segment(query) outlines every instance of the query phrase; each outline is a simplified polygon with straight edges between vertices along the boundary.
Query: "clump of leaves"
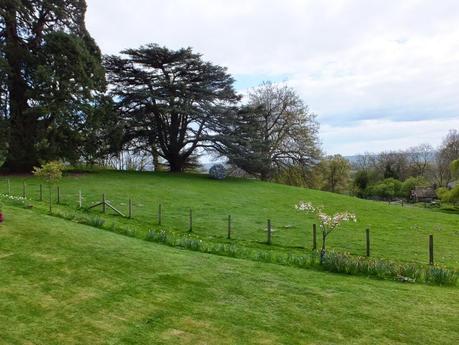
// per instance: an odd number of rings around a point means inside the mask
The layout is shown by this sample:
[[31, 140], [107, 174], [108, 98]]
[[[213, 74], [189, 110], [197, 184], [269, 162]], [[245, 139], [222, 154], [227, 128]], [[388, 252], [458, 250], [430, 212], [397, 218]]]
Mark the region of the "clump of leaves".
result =
[[58, 161], [52, 161], [42, 165], [41, 167], [34, 167], [33, 174], [38, 177], [43, 178], [46, 183], [51, 184], [55, 184], [59, 182], [62, 178], [62, 173], [64, 168], [65, 168], [64, 164]]

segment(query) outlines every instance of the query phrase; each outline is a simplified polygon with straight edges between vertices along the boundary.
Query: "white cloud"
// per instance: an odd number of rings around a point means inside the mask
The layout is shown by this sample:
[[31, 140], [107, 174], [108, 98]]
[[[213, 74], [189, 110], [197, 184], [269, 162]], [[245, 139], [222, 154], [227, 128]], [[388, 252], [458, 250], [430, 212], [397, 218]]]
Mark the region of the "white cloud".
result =
[[340, 153], [344, 155], [352, 155], [358, 153], [371, 152], [375, 152], [404, 149], [425, 143], [429, 143], [434, 146], [439, 146], [443, 138], [450, 128], [459, 128], [459, 118], [439, 118], [430, 120], [412, 121], [369, 120], [360, 121], [350, 126], [334, 126], [326, 124], [322, 126], [322, 136], [323, 140], [329, 143], [329, 153]]
[[[444, 136], [449, 128], [458, 128], [459, 104], [459, 0], [406, 0], [402, 1], [332, 0], [327, 1], [303, 0], [119, 0], [88, 0], [87, 26], [105, 53], [116, 53], [122, 49], [152, 42], [174, 48], [189, 46], [204, 54], [205, 58], [228, 67], [230, 72], [248, 79], [252, 76], [256, 80], [288, 76], [288, 83], [295, 87], [319, 118], [322, 125], [322, 140], [327, 151], [348, 153], [364, 151], [367, 145], [359, 140], [356, 135], [338, 136], [328, 135], [330, 129], [343, 127], [355, 135], [364, 129], [361, 124], [378, 119], [377, 133], [387, 133], [372, 144], [375, 151], [399, 145], [405, 146], [405, 141], [397, 140], [390, 135], [395, 129], [405, 130], [407, 123], [417, 124], [410, 129], [413, 136], [421, 137], [431, 122], [441, 124], [436, 129], [435, 136]], [[429, 140], [433, 145], [441, 140], [436, 137]]]

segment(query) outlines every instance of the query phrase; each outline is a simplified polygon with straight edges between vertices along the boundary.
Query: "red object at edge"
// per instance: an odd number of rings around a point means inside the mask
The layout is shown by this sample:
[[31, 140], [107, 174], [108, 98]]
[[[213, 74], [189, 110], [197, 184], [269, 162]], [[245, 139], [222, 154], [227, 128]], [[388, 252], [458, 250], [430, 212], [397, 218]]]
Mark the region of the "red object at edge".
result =
[[2, 223], [4, 219], [3, 217], [3, 213], [0, 212], [0, 223]]

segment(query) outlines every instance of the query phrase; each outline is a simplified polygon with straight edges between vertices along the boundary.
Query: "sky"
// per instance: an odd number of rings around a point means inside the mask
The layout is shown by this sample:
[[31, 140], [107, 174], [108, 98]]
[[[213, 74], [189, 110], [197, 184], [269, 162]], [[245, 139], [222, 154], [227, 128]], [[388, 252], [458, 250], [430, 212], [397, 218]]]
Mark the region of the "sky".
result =
[[459, 0], [453, 0], [234, 0], [87, 0], [88, 8], [86, 20], [88, 29], [105, 54], [115, 54], [126, 48], [134, 48], [153, 42], [173, 49], [189, 47], [202, 54], [204, 59], [226, 67], [236, 80], [236, 88], [242, 93], [266, 80], [286, 84], [294, 88], [317, 117], [321, 127], [320, 134], [323, 150], [329, 154], [339, 153], [345, 155], [403, 149], [425, 143], [439, 145], [450, 129], [459, 129]]

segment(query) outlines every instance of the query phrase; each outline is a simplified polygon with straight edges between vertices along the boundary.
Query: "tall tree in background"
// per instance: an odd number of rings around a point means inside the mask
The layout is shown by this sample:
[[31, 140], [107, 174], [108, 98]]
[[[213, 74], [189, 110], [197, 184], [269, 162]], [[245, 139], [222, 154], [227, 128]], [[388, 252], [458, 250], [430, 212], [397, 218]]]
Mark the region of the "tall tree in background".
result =
[[125, 142], [149, 152], [153, 155], [157, 154], [166, 160], [171, 171], [176, 172], [182, 171], [197, 149], [204, 146], [208, 133], [209, 125], [220, 112], [238, 99], [233, 87], [233, 78], [227, 73], [225, 68], [203, 61], [200, 54], [193, 53], [191, 49], [170, 50], [156, 45], [149, 45], [121, 52], [122, 56], [108, 56], [105, 63], [110, 82], [113, 86], [112, 94], [117, 103], [117, 108], [125, 127]]
[[95, 91], [103, 91], [105, 86], [104, 71], [101, 64], [101, 55], [97, 46], [86, 30], [84, 18], [86, 10], [85, 0], [3, 0], [0, 7], [0, 74], [7, 77], [2, 82], [1, 90], [7, 90], [1, 97], [6, 104], [6, 116], [8, 123], [8, 134], [6, 167], [15, 171], [28, 171], [41, 160], [60, 158], [76, 159], [67, 155], [77, 152], [76, 147], [83, 140], [81, 135], [87, 115], [93, 110]]
[[412, 170], [411, 175], [425, 177], [429, 169], [430, 165], [433, 160], [434, 156], [434, 151], [433, 147], [429, 144], [422, 144], [408, 149], [406, 152], [407, 157]]
[[214, 128], [215, 135], [213, 139], [215, 149], [222, 155], [228, 157], [230, 163], [253, 175], [268, 181], [281, 168], [296, 165], [307, 167], [313, 165], [321, 153], [318, 144], [318, 124], [314, 116], [292, 88], [277, 85], [267, 82], [249, 92], [247, 104], [239, 109], [234, 109], [225, 114], [215, 123]]
[[451, 172], [450, 166], [453, 161], [459, 159], [459, 132], [456, 130], [450, 130], [446, 137], [443, 139], [442, 143], [435, 156], [435, 174], [436, 180], [439, 186], [444, 186], [453, 179]]
[[351, 167], [349, 161], [342, 156], [338, 154], [333, 156], [329, 156], [320, 162], [320, 167], [322, 172], [322, 176], [324, 180], [324, 184], [323, 189], [332, 192], [340, 192], [347, 188], [349, 183], [349, 176]]

